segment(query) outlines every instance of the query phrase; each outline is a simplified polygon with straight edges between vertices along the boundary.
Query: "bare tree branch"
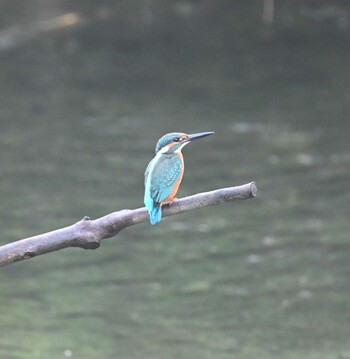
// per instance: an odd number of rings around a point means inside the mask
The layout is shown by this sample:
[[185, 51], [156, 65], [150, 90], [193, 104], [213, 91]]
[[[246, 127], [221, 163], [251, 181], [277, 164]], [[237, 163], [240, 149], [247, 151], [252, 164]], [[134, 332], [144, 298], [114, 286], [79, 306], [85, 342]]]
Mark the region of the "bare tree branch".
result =
[[[78, 247], [86, 249], [95, 249], [99, 247], [102, 239], [108, 238], [116, 235], [123, 229], [129, 226], [148, 221], [148, 214], [145, 208], [140, 208], [132, 210], [127, 209], [112, 213], [97, 219], [91, 221], [89, 217], [85, 217], [80, 221], [70, 226], [7, 244], [0, 247], [0, 267], [5, 265], [69, 247]], [[256, 196], [257, 189], [254, 181], [240, 186], [224, 188], [208, 192], [197, 194], [180, 199], [162, 209], [164, 217], [200, 208], [217, 205], [221, 203], [252, 198]]]

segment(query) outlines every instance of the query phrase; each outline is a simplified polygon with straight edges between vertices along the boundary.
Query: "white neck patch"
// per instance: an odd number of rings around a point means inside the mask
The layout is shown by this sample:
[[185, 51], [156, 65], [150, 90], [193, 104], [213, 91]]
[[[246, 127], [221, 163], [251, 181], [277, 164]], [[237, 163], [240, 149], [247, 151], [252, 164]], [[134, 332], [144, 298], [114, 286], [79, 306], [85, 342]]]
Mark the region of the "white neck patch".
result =
[[190, 142], [185, 142], [182, 144], [181, 145], [175, 152], [176, 153], [181, 152], [182, 148]]
[[165, 146], [159, 150], [158, 154], [162, 154], [166, 153], [169, 149], [171, 147], [167, 146]]

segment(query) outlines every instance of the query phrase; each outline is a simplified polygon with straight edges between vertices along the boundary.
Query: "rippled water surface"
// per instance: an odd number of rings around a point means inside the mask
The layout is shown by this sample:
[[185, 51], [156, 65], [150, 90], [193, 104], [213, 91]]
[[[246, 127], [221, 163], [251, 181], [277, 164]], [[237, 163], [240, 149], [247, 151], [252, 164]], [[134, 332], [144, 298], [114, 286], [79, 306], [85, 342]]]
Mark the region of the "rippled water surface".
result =
[[236, 202], [166, 218], [158, 225], [138, 224], [105, 241], [96, 252], [70, 248], [0, 269], [0, 357], [5, 359], [108, 358], [143, 359], [350, 358], [350, 243], [349, 239], [350, 115], [349, 9], [336, 6], [334, 11], [303, 7], [302, 3], [276, 7], [272, 26], [261, 23], [261, 2], [138, 2], [77, 2], [49, 1], [6, 2], [0, 13], [0, 219], [2, 244], [74, 223], [86, 215], [95, 218], [123, 208], [136, 208], [143, 205], [143, 174], [159, 136], [170, 131], [196, 132], [213, 130], [217, 134], [192, 144], [185, 148], [186, 172], [178, 196], [255, 181], [259, 190], [256, 200]]

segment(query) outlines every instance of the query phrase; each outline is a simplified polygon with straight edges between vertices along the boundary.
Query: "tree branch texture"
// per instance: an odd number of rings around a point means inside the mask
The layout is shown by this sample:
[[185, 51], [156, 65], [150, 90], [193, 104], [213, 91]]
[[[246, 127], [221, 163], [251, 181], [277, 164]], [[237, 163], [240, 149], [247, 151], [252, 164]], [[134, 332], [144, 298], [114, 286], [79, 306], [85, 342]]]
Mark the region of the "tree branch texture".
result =
[[[144, 207], [132, 210], [126, 209], [109, 214], [94, 220], [86, 217], [73, 225], [35, 236], [13, 242], [0, 247], [0, 267], [16, 262], [69, 247], [78, 247], [86, 249], [95, 249], [99, 247], [102, 239], [108, 238], [116, 235], [123, 229], [132, 225], [144, 222], [149, 220], [148, 214]], [[162, 210], [164, 217], [189, 211], [194, 209], [217, 205], [221, 203], [252, 198], [256, 196], [257, 188], [255, 182], [239, 186], [224, 188], [197, 194], [179, 199], [169, 205], [164, 206]]]

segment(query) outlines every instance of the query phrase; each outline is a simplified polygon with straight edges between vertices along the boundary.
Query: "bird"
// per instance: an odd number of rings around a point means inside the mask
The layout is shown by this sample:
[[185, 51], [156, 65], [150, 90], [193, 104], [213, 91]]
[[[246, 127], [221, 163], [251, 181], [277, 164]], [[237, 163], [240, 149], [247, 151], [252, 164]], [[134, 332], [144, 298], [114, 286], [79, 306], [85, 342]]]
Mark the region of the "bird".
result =
[[174, 132], [163, 135], [158, 141], [155, 148], [155, 157], [149, 163], [145, 172], [144, 184], [145, 188], [144, 197], [144, 203], [149, 213], [150, 221], [152, 225], [156, 224], [161, 221], [162, 215], [162, 206], [167, 203], [171, 203], [175, 200], [175, 196], [181, 183], [184, 172], [184, 161], [181, 149], [192, 141], [198, 139], [214, 134], [214, 132], [204, 132], [189, 134], [178, 132]]

